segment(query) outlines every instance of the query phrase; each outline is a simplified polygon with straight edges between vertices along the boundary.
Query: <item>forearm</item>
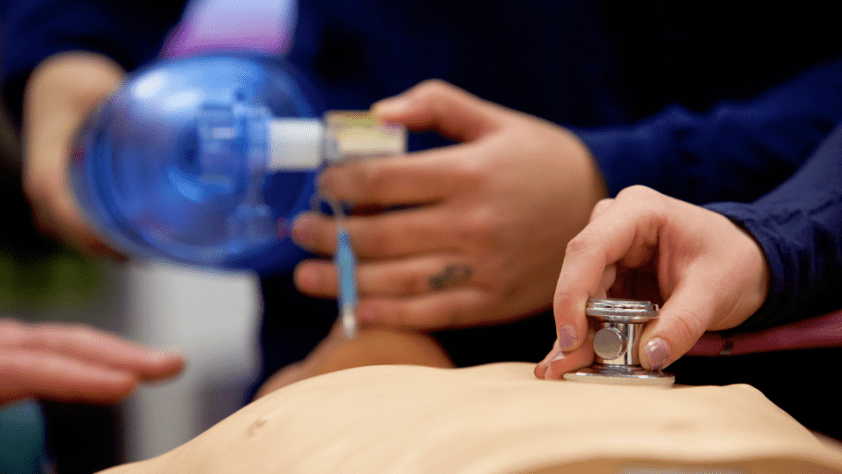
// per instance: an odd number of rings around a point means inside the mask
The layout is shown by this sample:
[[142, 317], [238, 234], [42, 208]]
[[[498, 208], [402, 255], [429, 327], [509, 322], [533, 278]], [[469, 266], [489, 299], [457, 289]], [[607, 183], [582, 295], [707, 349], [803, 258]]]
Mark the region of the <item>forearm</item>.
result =
[[842, 121], [842, 59], [838, 59], [807, 72], [747, 102], [722, 102], [708, 112], [696, 113], [676, 105], [646, 120], [629, 126], [579, 131], [580, 136], [589, 147], [603, 172], [612, 196], [629, 185], [642, 184], [683, 200], [699, 204], [715, 201], [752, 201], [767, 193], [793, 173], [834, 125]]
[[23, 138], [23, 168], [24, 188], [32, 206], [34, 218], [41, 230], [65, 241], [84, 252], [93, 255], [111, 255], [112, 251], [99, 239], [86, 223], [81, 212], [77, 207], [69, 185], [68, 170], [75, 135], [92, 110], [119, 84], [124, 74], [121, 68], [112, 60], [102, 55], [85, 52], [66, 52], [50, 57], [32, 72], [26, 90], [24, 103]]
[[770, 292], [764, 306], [744, 324], [744, 328], [757, 329], [823, 314], [842, 307], [842, 296], [838, 291], [842, 284], [842, 126], [829, 137], [796, 174], [773, 192], [752, 204], [732, 203], [712, 204], [706, 207], [726, 215], [752, 233], [765, 253], [770, 269]]

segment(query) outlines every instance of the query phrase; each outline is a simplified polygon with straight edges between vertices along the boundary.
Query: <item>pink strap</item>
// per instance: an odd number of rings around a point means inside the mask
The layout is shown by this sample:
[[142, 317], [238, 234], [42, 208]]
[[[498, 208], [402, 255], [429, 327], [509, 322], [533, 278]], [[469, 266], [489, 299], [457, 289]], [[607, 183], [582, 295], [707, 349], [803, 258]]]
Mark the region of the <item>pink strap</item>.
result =
[[733, 334], [729, 335], [727, 331], [706, 333], [688, 353], [688, 355], [710, 356], [747, 354], [774, 351], [832, 347], [842, 346], [842, 309], [834, 312], [821, 316], [752, 333]]

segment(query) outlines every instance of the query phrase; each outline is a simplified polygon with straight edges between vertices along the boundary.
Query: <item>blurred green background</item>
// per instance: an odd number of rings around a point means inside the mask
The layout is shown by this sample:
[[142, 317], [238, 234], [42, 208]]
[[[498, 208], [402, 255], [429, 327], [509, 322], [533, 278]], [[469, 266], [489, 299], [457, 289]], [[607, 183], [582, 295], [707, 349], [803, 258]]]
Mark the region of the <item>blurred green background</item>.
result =
[[97, 290], [100, 280], [99, 264], [40, 234], [33, 223], [29, 206], [23, 192], [21, 173], [20, 146], [15, 129], [5, 112], [0, 115], [0, 205], [0, 316], [12, 316], [24, 319], [39, 319], [36, 315], [46, 312], [54, 319], [63, 319], [61, 307], [68, 306], [86, 306]]

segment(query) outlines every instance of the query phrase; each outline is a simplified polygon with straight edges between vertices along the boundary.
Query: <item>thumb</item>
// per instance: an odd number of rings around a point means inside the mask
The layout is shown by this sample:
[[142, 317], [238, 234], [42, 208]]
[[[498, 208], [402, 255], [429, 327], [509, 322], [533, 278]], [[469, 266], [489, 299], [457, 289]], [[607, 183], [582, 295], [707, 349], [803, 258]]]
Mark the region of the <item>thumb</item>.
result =
[[658, 370], [666, 367], [688, 352], [701, 337], [709, 326], [714, 317], [713, 305], [698, 293], [698, 286], [686, 284], [675, 291], [664, 304], [660, 312], [659, 318], [654, 323], [649, 324], [642, 335], [639, 355], [642, 365], [649, 370]]
[[501, 107], [481, 99], [453, 85], [440, 80], [429, 80], [419, 84], [399, 95], [379, 101], [372, 106], [372, 113], [385, 122], [401, 123], [414, 130], [435, 130], [447, 137], [460, 142], [473, 141], [487, 134], [498, 127], [506, 111]]

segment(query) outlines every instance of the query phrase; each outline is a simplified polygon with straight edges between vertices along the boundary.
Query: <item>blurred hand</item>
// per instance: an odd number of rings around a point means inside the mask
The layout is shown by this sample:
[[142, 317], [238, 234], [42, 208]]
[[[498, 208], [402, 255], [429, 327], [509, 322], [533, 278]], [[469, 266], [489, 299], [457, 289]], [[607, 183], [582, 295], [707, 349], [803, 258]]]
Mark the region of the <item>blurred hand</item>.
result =
[[120, 254], [106, 245], [86, 223], [71, 191], [68, 172], [72, 145], [75, 135], [89, 114], [118, 84], [124, 74], [118, 65], [106, 57], [92, 53], [71, 52], [58, 54], [46, 60], [34, 70], [27, 85], [23, 114], [23, 161], [24, 188], [31, 205], [36, 224], [44, 232], [65, 242], [87, 255], [123, 259]]
[[428, 334], [391, 328], [361, 328], [356, 337], [352, 339], [345, 338], [341, 330], [341, 325], [336, 324], [329, 334], [303, 361], [286, 366], [267, 379], [255, 395], [255, 399], [291, 384], [315, 376], [351, 368], [376, 365], [415, 365], [444, 368], [452, 368], [453, 364], [436, 340]]
[[[351, 217], [346, 224], [359, 261], [358, 280], [360, 299], [358, 314], [362, 322], [424, 329], [488, 324], [518, 318], [550, 307], [553, 288], [563, 259], [566, 243], [586, 224], [592, 208], [605, 193], [601, 177], [586, 147], [570, 132], [549, 122], [481, 100], [442, 81], [427, 81], [398, 96], [375, 104], [372, 111], [385, 121], [404, 124], [411, 130], [432, 130], [463, 143], [387, 159], [364, 160], [332, 167], [323, 172], [319, 184], [325, 194], [366, 210]], [[294, 221], [293, 236], [300, 245], [317, 253], [331, 255], [335, 249], [335, 222], [328, 217], [308, 212]], [[335, 297], [337, 293], [336, 271], [330, 259], [304, 261], [296, 268], [295, 281], [301, 291], [312, 296]]]
[[0, 318], [0, 405], [17, 399], [33, 398], [72, 402], [104, 403], [115, 402], [127, 397], [140, 381], [165, 379], [177, 375], [184, 368], [184, 358], [179, 355], [148, 349], [106, 333], [81, 325], [42, 324], [33, 325]]
[[721, 330], [735, 327], [757, 311], [765, 300], [768, 292], [769, 269], [761, 249], [752, 236], [720, 214], [663, 195], [640, 185], [624, 189], [614, 200], [603, 200], [596, 207], [589, 225], [569, 243], [554, 298], [554, 308], [558, 339], [550, 353], [536, 368], [536, 376], [543, 378], [558, 378], [564, 373], [590, 364], [593, 359], [592, 343], [584, 343], [590, 336], [584, 311], [587, 299], [608, 297], [647, 300], [661, 304], [660, 318], [646, 326], [642, 334], [639, 357], [646, 369], [662, 369], [690, 350], [706, 330]]

